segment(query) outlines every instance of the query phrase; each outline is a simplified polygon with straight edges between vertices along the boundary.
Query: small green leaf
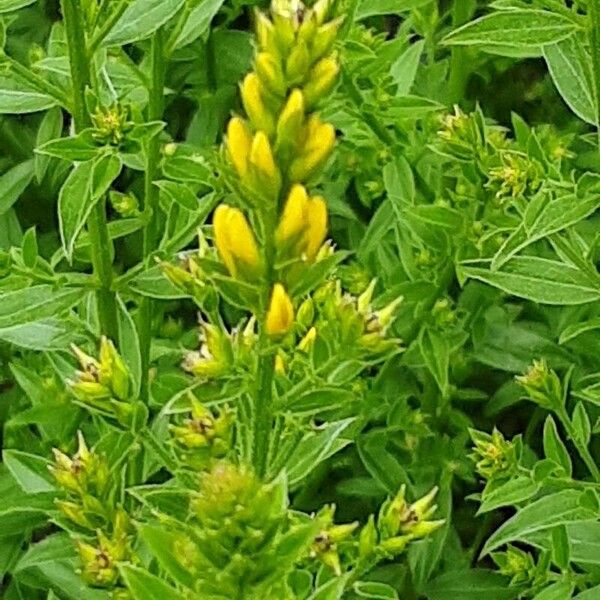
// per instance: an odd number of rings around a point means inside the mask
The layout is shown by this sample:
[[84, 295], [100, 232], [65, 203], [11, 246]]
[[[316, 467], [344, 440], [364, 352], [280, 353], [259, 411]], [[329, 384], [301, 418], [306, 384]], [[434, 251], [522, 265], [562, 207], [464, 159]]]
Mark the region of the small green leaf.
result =
[[33, 177], [33, 160], [28, 160], [12, 168], [0, 176], [0, 215], [9, 210], [18, 199], [30, 183]]
[[[63, 127], [63, 118], [62, 109], [55, 107], [46, 112], [38, 130], [36, 140], [36, 149], [50, 141], [60, 137]], [[36, 153], [34, 157], [34, 168], [36, 179], [39, 185], [43, 181], [51, 161], [51, 157], [42, 154]]]
[[123, 578], [130, 592], [135, 600], [181, 600], [181, 596], [180, 592], [163, 581], [163, 580], [141, 568], [128, 565], [121, 565], [120, 570]]
[[33, 4], [37, 0], [0, 0], [0, 14], [5, 13], [11, 12], [25, 7]]
[[578, 402], [573, 412], [572, 419], [574, 434], [578, 442], [585, 446], [589, 444], [591, 437], [591, 425], [589, 417], [584, 405], [582, 402]]
[[51, 492], [55, 490], [55, 486], [51, 475], [48, 470], [49, 462], [43, 458], [32, 454], [15, 450], [5, 450], [2, 455], [4, 464], [26, 494], [35, 494], [45, 492]]
[[567, 476], [571, 476], [572, 470], [572, 465], [569, 453], [559, 435], [556, 424], [552, 416], [548, 416], [544, 424], [543, 443], [545, 456], [561, 466]]
[[186, 0], [133, 0], [103, 42], [105, 46], [119, 46], [139, 41], [149, 37], [177, 13], [183, 5]]
[[343, 576], [339, 577], [335, 577], [317, 589], [307, 600], [341, 600], [344, 592], [347, 578], [347, 576]]
[[370, 582], [359, 582], [354, 583], [354, 590], [359, 597], [363, 598], [367, 598], [375, 600], [398, 600], [398, 594], [392, 587], [384, 583]]
[[189, 44], [206, 33], [214, 16], [218, 13], [225, 0], [203, 0], [196, 6], [192, 10], [186, 22], [179, 35], [175, 44], [175, 48], [180, 48]]
[[55, 99], [36, 90], [30, 88], [21, 81], [10, 75], [0, 75], [0, 114], [23, 114], [41, 111], [51, 108], [57, 104]]
[[96, 159], [78, 164], [72, 171], [61, 189], [58, 202], [61, 238], [66, 257], [71, 261], [73, 256], [75, 242], [95, 205], [109, 189], [111, 184], [121, 171], [122, 165], [120, 158], [114, 155], [104, 155]]
[[451, 571], [443, 574], [427, 584], [424, 590], [429, 600], [483, 600], [513, 600], [517, 598], [519, 593], [518, 588], [512, 588], [508, 585], [509, 579], [495, 572], [483, 569], [468, 569], [466, 570]]

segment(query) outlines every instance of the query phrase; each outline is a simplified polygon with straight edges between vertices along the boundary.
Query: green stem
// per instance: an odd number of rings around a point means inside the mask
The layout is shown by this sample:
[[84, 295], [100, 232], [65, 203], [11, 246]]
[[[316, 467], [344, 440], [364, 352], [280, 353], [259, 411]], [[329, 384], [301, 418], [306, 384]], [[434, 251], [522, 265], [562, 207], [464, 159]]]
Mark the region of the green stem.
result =
[[[144, 186], [144, 211], [147, 225], [144, 230], [143, 239], [143, 255], [146, 260], [157, 247], [159, 236], [159, 220], [158, 199], [159, 189], [153, 184], [159, 173], [158, 165], [160, 158], [160, 138], [156, 135], [148, 142]], [[151, 77], [147, 121], [161, 120], [164, 109], [164, 92], [166, 69], [164, 32], [160, 28], [153, 37], [151, 47]], [[138, 319], [138, 329], [142, 361], [142, 398], [147, 399], [148, 395], [152, 313], [152, 302], [150, 298], [143, 298], [140, 304]]]
[[588, 0], [588, 10], [590, 30], [590, 40], [594, 78], [594, 94], [596, 105], [596, 109], [598, 141], [600, 147], [600, 0]]
[[596, 462], [592, 456], [587, 446], [580, 441], [574, 426], [564, 406], [561, 406], [561, 408], [557, 409], [556, 413], [571, 440], [575, 446], [583, 461], [594, 479], [598, 483], [600, 483], [600, 470]]
[[89, 44], [88, 51], [88, 56], [92, 56], [123, 14], [129, 4], [129, 0], [121, 0], [121, 1], [108, 17], [99, 29], [94, 34]]
[[[469, 74], [467, 55], [468, 49], [458, 46], [451, 49], [450, 70], [450, 74], [448, 86], [448, 104], [453, 105], [460, 101], [464, 96]], [[457, 28], [466, 23], [472, 17], [474, 5], [466, 0], [459, 0], [454, 2], [452, 13], [452, 24], [453, 28]]]
[[276, 255], [275, 239], [276, 219], [276, 207], [265, 215], [264, 226], [264, 236], [263, 259], [266, 267], [263, 297], [263, 317], [260, 324], [260, 331], [258, 355], [258, 369], [254, 394], [254, 418], [253, 461], [255, 470], [258, 476], [264, 477], [268, 470], [268, 460], [273, 419], [273, 383], [275, 363], [275, 349], [266, 332], [266, 318], [273, 286], [275, 282], [275, 271], [274, 267]]
[[68, 100], [62, 90], [16, 60], [4, 54], [2, 60], [9, 64], [11, 70], [24, 81], [26, 82], [39, 92], [50, 96], [56, 100], [62, 107], [69, 108]]
[[[113, 276], [112, 263], [110, 250], [111, 243], [106, 220], [105, 202], [103, 200], [96, 203], [90, 215], [88, 223], [93, 269], [99, 284], [97, 295], [98, 312], [102, 333], [116, 340], [118, 333], [117, 306], [115, 295], [111, 289]], [[76, 130], [81, 131], [92, 124], [86, 105], [86, 90], [90, 83], [90, 71], [86, 47], [85, 21], [77, 0], [61, 0], [61, 4], [66, 32], [73, 90], [72, 114]]]

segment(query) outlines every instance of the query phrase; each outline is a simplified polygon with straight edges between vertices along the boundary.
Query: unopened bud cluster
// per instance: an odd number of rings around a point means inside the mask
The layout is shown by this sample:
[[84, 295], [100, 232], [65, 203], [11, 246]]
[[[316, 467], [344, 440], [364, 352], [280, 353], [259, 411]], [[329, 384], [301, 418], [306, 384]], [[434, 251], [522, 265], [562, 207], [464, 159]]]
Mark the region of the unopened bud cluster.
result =
[[64, 518], [79, 530], [85, 531], [85, 537], [77, 536], [75, 541], [81, 563], [81, 575], [87, 583], [93, 586], [125, 591], [119, 585], [118, 563], [132, 558], [130, 539], [132, 529], [129, 517], [123, 508], [114, 504], [114, 488], [108, 464], [105, 457], [88, 448], [83, 435], [78, 433], [78, 450], [72, 458], [55, 448], [54, 453], [54, 462], [49, 468], [63, 494], [63, 498], [56, 500], [56, 506]]
[[554, 370], [550, 369], [545, 360], [535, 361], [527, 373], [521, 376], [516, 376], [516, 381], [524, 390], [532, 401], [545, 408], [550, 409], [560, 408], [564, 401], [564, 396], [563, 387], [559, 377]]
[[479, 475], [488, 481], [492, 480], [505, 479], [514, 474], [518, 467], [519, 457], [518, 447], [515, 443], [507, 440], [498, 429], [494, 429], [491, 435], [484, 432], [471, 430], [470, 432], [474, 445], [473, 451], [471, 457], [476, 464], [476, 470]]
[[134, 412], [131, 384], [131, 379], [128, 367], [112, 342], [108, 338], [102, 336], [98, 359], [86, 353], [77, 346], [71, 347], [79, 363], [80, 368], [76, 373], [74, 378], [68, 382], [70, 390], [82, 404], [114, 418], [123, 424], [130, 424]]

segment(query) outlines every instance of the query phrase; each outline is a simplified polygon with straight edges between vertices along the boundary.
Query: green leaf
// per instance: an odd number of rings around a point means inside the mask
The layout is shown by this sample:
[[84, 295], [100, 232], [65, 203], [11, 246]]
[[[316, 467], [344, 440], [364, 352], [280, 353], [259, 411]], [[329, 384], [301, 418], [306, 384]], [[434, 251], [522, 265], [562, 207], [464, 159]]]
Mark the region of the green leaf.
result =
[[434, 1], [432, 0], [359, 0], [358, 6], [355, 17], [357, 21], [373, 16], [382, 15], [396, 15], [416, 8], [420, 8]]
[[559, 344], [564, 344], [568, 342], [582, 334], [595, 329], [600, 329], [600, 318], [596, 318], [580, 323], [575, 323], [568, 326], [560, 333]]
[[[76, 341], [77, 337], [77, 331], [73, 331], [73, 325], [65, 320], [51, 319], [47, 319], [38, 321], [21, 324], [10, 327], [4, 327], [0, 328], [0, 339], [14, 345], [36, 351], [59, 350], [67, 348], [71, 343]], [[81, 291], [78, 296], [73, 295], [73, 305], [81, 298]], [[32, 318], [37, 318], [35, 314]]]
[[35, 494], [54, 491], [55, 487], [52, 477], [48, 470], [49, 462], [43, 458], [32, 454], [15, 450], [5, 450], [3, 453], [3, 462], [19, 485], [27, 494]]
[[357, 441], [357, 448], [361, 459], [366, 469], [384, 491], [391, 495], [395, 495], [398, 491], [401, 485], [410, 482], [406, 472], [394, 455], [387, 450], [387, 441], [385, 435], [377, 434], [360, 436]]
[[49, 285], [39, 285], [12, 291], [0, 295], [0, 329], [41, 320], [60, 313], [72, 307], [82, 298], [82, 289], [68, 288], [57, 289]]
[[103, 42], [103, 46], [119, 46], [143, 40], [151, 35], [161, 27], [178, 12], [186, 0], [133, 0]]
[[486, 263], [476, 261], [462, 263], [457, 269], [459, 279], [463, 280], [473, 278], [498, 288], [509, 294], [544, 304], [561, 305], [573, 305], [584, 304], [598, 300], [600, 296], [600, 283], [572, 265], [553, 260], [531, 256], [523, 256], [514, 258], [504, 266], [503, 270], [493, 271], [474, 265]]
[[447, 45], [481, 45], [485, 50], [502, 54], [505, 47], [516, 49], [533, 50], [537, 53], [541, 53], [541, 47], [547, 44], [554, 44], [570, 36], [577, 30], [577, 26], [574, 22], [563, 15], [544, 10], [526, 9], [520, 9], [503, 12], [498, 12], [487, 15], [473, 21], [457, 29], [444, 38], [443, 43]]
[[307, 600], [341, 600], [346, 584], [347, 576], [342, 576], [340, 577], [335, 577], [317, 589]]
[[579, 594], [574, 597], [573, 600], [597, 600], [600, 596], [600, 584]]
[[202, 0], [198, 5], [193, 8], [184, 26], [179, 35], [175, 44], [175, 48], [180, 48], [189, 44], [194, 41], [199, 37], [205, 34], [209, 27], [212, 20], [226, 0]]
[[467, 570], [453, 571], [445, 573], [426, 585], [424, 590], [429, 600], [483, 600], [512, 600], [518, 597], [518, 588], [509, 587], [507, 578], [495, 572], [483, 569], [469, 569]]
[[526, 541], [533, 534], [559, 525], [586, 520], [592, 520], [596, 518], [595, 510], [581, 505], [584, 500], [584, 492], [568, 489], [544, 497], [519, 510], [516, 515], [508, 520], [489, 537], [480, 555], [485, 556], [506, 543], [514, 541]]
[[181, 600], [181, 596], [180, 592], [157, 577], [140, 568], [129, 565], [122, 565], [120, 568], [121, 574], [134, 600]]
[[421, 331], [419, 339], [419, 348], [427, 368], [433, 376], [443, 396], [446, 397], [448, 393], [449, 379], [448, 375], [450, 362], [450, 351], [446, 337], [433, 329], [425, 328]]
[[572, 422], [576, 439], [579, 443], [585, 446], [589, 444], [591, 437], [591, 423], [583, 402], [578, 402], [573, 412], [572, 418]]
[[552, 559], [555, 565], [559, 567], [562, 572], [565, 572], [569, 567], [571, 553], [570, 542], [569, 540], [566, 526], [562, 525], [551, 530], [552, 548]]
[[553, 80], [565, 102], [578, 117], [591, 124], [598, 126], [598, 106], [594, 91], [594, 78], [592, 68], [592, 59], [582, 40], [581, 36], [573, 35], [557, 43], [544, 46], [543, 53]]
[[60, 191], [58, 203], [61, 238], [66, 257], [72, 261], [75, 242], [95, 205], [109, 189], [112, 183], [120, 173], [122, 166], [120, 158], [115, 155], [103, 155], [96, 159], [78, 164], [72, 171]]
[[414, 43], [411, 43], [408, 47], [391, 66], [390, 73], [393, 83], [397, 86], [396, 90], [396, 94], [400, 96], [409, 94], [414, 83], [425, 45], [425, 40], [420, 40]]
[[568, 600], [571, 598], [574, 587], [573, 581], [563, 580], [555, 583], [546, 588], [536, 595], [533, 600]]
[[9, 210], [18, 199], [30, 183], [33, 177], [33, 161], [29, 160], [15, 166], [5, 173], [0, 176], [0, 215]]
[[544, 424], [543, 441], [544, 453], [546, 457], [552, 460], [557, 464], [561, 466], [567, 476], [571, 476], [572, 472], [572, 465], [569, 453], [559, 435], [556, 424], [552, 416], [548, 416]]
[[359, 582], [354, 583], [354, 590], [359, 597], [364, 598], [368, 598], [378, 600], [398, 600], [398, 594], [392, 587], [384, 583], [370, 582]]
[[194, 585], [194, 577], [175, 557], [175, 551], [178, 543], [184, 538], [182, 534], [173, 531], [169, 531], [167, 527], [158, 525], [145, 524], [140, 526], [138, 529], [141, 539], [147, 544], [152, 554], [158, 561], [160, 565], [174, 580], [183, 585], [193, 589]]
[[300, 442], [295, 451], [287, 462], [286, 468], [290, 486], [297, 484], [320, 463], [337, 452], [350, 443], [350, 441], [339, 437], [354, 421], [353, 417], [336, 422], [328, 423], [319, 431], [307, 434]]
[[[46, 112], [38, 130], [36, 140], [36, 149], [50, 141], [60, 137], [63, 127], [63, 118], [62, 109], [55, 107]], [[34, 169], [37, 182], [40, 184], [45, 176], [52, 157], [37, 153], [34, 155]]]
[[477, 514], [483, 514], [502, 507], [520, 504], [536, 495], [541, 487], [540, 484], [534, 481], [529, 477], [519, 476], [508, 481], [490, 492], [486, 492], [483, 496], [480, 508]]
[[134, 322], [122, 299], [117, 296], [118, 316], [118, 328], [119, 336], [118, 349], [129, 369], [131, 376], [133, 386], [132, 393], [134, 398], [138, 397], [141, 389], [142, 371], [142, 365], [140, 345], [136, 327]]
[[49, 96], [31, 88], [13, 76], [9, 75], [0, 75], [0, 114], [23, 114], [41, 111], [51, 108], [57, 104], [56, 100]]
[[37, 0], [0, 0], [0, 14], [14, 11], [33, 4]]

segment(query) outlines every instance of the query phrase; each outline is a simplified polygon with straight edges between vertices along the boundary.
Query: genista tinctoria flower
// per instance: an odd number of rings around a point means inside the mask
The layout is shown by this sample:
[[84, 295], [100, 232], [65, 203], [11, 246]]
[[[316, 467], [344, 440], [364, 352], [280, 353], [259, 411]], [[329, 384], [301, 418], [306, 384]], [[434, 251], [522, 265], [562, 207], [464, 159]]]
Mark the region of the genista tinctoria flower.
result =
[[216, 209], [213, 219], [215, 244], [220, 258], [230, 276], [266, 288], [263, 306], [264, 326], [269, 336], [282, 337], [292, 327], [294, 319], [293, 299], [289, 289], [305, 267], [319, 260], [319, 251], [326, 238], [328, 221], [326, 199], [309, 193], [307, 185], [315, 179], [330, 156], [335, 144], [336, 134], [333, 126], [323, 121], [315, 110], [318, 104], [334, 87], [340, 68], [333, 48], [342, 20], [330, 18], [331, 0], [320, 0], [310, 7], [297, 0], [274, 0], [269, 13], [256, 12], [256, 50], [253, 70], [245, 76], [240, 86], [241, 104], [246, 115], [234, 115], [226, 128], [226, 154], [238, 182], [235, 186], [239, 208], [223, 204]]

